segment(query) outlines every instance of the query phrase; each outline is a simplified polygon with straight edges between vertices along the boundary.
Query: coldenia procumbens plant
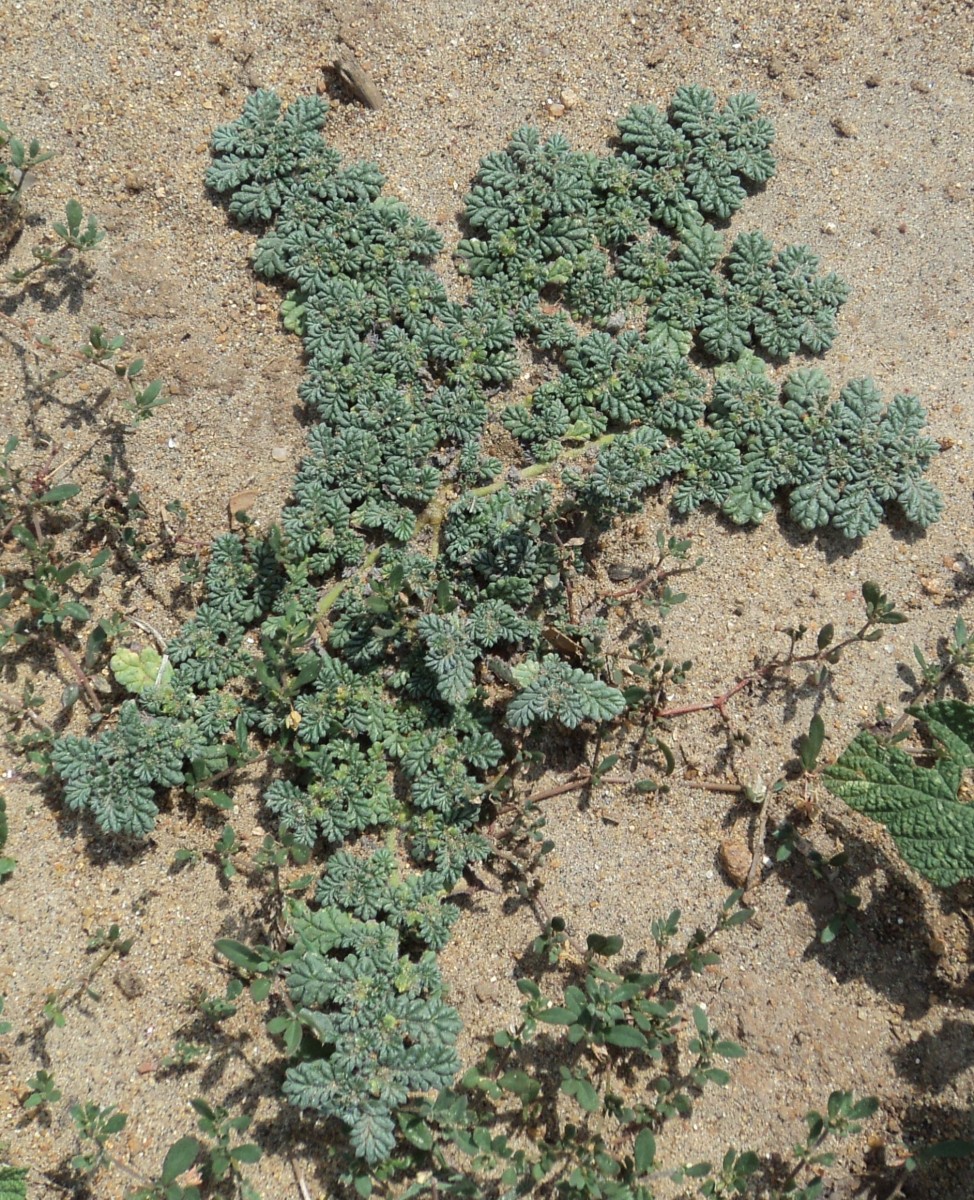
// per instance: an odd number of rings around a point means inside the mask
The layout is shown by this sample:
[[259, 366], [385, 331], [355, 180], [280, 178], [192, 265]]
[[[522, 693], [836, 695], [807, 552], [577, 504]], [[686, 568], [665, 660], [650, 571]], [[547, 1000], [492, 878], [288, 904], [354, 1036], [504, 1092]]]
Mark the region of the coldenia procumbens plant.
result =
[[[619, 717], [628, 702], [599, 655], [602, 614], [578, 621], [570, 581], [587, 571], [602, 530], [666, 481], [677, 513], [710, 504], [741, 525], [760, 520], [781, 497], [800, 526], [858, 538], [874, 528], [893, 499], [921, 527], [938, 517], [940, 498], [922, 476], [934, 453], [917, 400], [901, 395], [885, 407], [870, 380], [848, 383], [835, 398], [818, 368], [800, 367], [780, 381], [771, 363], [829, 347], [847, 288], [804, 247], [774, 248], [760, 233], [739, 233], [728, 247], [720, 225], [773, 173], [772, 130], [751, 96], [732, 97], [722, 109], [704, 88], [684, 87], [666, 113], [643, 105], [621, 120], [619, 150], [607, 156], [572, 151], [564, 138], [521, 128], [504, 151], [486, 157], [466, 202], [469, 231], [457, 254], [471, 285], [466, 302], [451, 301], [429, 262], [442, 248], [436, 231], [383, 191], [384, 179], [373, 163], [345, 163], [320, 137], [327, 106], [312, 96], [287, 108], [269, 91], [250, 96], [239, 119], [216, 130], [207, 181], [236, 219], [261, 227], [253, 269], [286, 289], [285, 322], [303, 337], [308, 369], [299, 391], [311, 418], [306, 451], [279, 529], [218, 538], [210, 558], [202, 605], [156, 663], [121, 656], [115, 670], [131, 691], [114, 727], [94, 739], [62, 737], [52, 755], [69, 804], [112, 833], [146, 834], [165, 790], [182, 786], [205, 798], [214, 778], [265, 744], [278, 771], [263, 797], [283, 836], [322, 865], [315, 899], [290, 907], [291, 950], [259, 968], [280, 979], [304, 1036], [291, 1029], [285, 1092], [297, 1105], [346, 1122], [355, 1152], [373, 1166], [394, 1151], [398, 1112], [413, 1093], [444, 1087], [456, 1072], [457, 1015], [445, 1002], [437, 961], [458, 912], [447, 900], [464, 870], [491, 850], [480, 828], [502, 779], [537, 746], [542, 729], [589, 730]], [[537, 386], [518, 386], [523, 355], [535, 355]]]

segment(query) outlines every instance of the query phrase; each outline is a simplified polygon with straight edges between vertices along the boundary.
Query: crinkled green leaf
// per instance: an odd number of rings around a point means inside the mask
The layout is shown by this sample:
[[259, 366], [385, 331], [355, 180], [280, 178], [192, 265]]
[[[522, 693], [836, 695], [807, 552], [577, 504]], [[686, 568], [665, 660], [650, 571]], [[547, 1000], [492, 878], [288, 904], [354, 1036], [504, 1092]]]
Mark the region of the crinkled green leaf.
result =
[[854, 809], [886, 825], [905, 861], [938, 886], [947, 887], [974, 876], [974, 805], [960, 800], [958, 794], [963, 770], [974, 768], [974, 707], [959, 701], [945, 701], [910, 711], [943, 747], [933, 766], [922, 766], [898, 747], [884, 743], [862, 731], [823, 776], [829, 790]]
[[370, 1108], [361, 1114], [352, 1124], [350, 1130], [350, 1139], [353, 1148], [360, 1157], [370, 1164], [379, 1163], [390, 1155], [395, 1145], [395, 1128], [392, 1118], [387, 1111], [376, 1108]]
[[538, 721], [558, 720], [569, 728], [575, 728], [584, 720], [610, 720], [625, 710], [626, 702], [622, 692], [606, 684], [579, 668], [571, 668], [564, 661], [552, 657], [544, 660], [535, 680], [510, 702], [507, 711], [507, 721], [514, 727], [522, 727]]
[[7, 1164], [0, 1164], [0, 1200], [26, 1200], [27, 1193], [26, 1184], [28, 1172], [26, 1168], [15, 1167]]
[[121, 648], [114, 653], [110, 661], [112, 672], [118, 682], [134, 695], [140, 695], [149, 688], [164, 687], [172, 680], [173, 668], [169, 661], [150, 645], [137, 652], [127, 648]]

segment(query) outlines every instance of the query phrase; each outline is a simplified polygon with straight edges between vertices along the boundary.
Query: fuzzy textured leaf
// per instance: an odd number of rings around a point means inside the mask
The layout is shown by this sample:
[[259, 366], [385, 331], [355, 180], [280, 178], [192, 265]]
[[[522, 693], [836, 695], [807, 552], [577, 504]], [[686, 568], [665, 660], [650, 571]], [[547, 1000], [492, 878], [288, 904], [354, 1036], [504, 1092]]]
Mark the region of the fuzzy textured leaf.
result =
[[959, 701], [945, 701], [910, 711], [940, 745], [940, 753], [932, 766], [921, 766], [896, 746], [884, 744], [867, 732], [861, 732], [823, 776], [829, 790], [854, 809], [886, 825], [905, 861], [938, 886], [947, 887], [974, 876], [974, 806], [957, 798], [963, 770], [974, 768], [974, 707]]
[[152, 647], [146, 647], [138, 652], [123, 647], [113, 654], [110, 664], [115, 679], [132, 694], [140, 695], [149, 688], [166, 686], [172, 677], [173, 669], [170, 663]]
[[514, 673], [528, 684], [521, 693], [512, 700], [507, 709], [507, 722], [514, 727], [523, 727], [535, 722], [556, 719], [569, 728], [575, 728], [584, 720], [610, 720], [625, 711], [626, 702], [622, 692], [606, 684], [579, 668], [573, 668], [561, 660], [549, 656], [539, 664], [527, 664]]
[[0, 1200], [26, 1200], [27, 1193], [26, 1184], [28, 1172], [26, 1168], [20, 1168], [5, 1164], [0, 1164]]

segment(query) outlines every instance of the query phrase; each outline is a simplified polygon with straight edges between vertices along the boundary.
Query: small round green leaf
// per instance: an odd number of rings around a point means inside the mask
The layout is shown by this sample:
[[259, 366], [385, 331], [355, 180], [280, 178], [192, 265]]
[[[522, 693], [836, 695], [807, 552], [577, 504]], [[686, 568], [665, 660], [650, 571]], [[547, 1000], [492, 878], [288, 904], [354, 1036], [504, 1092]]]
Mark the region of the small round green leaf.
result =
[[624, 939], [620, 936], [606, 936], [593, 933], [587, 936], [587, 948], [591, 953], [606, 957], [610, 957], [618, 953], [622, 948]]

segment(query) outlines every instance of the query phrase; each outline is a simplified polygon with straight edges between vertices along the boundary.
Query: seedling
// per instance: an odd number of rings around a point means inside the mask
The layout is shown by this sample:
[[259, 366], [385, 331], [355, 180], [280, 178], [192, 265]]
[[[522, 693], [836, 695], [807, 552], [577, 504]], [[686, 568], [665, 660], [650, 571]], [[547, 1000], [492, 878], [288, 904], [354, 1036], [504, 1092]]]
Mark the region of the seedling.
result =
[[835, 1160], [834, 1152], [822, 1152], [821, 1147], [830, 1137], [841, 1138], [859, 1133], [863, 1122], [877, 1111], [880, 1102], [874, 1097], [867, 1097], [856, 1101], [852, 1092], [836, 1091], [829, 1096], [826, 1112], [824, 1116], [813, 1110], [806, 1115], [808, 1134], [804, 1142], [794, 1147], [795, 1163], [779, 1190], [779, 1196], [792, 1197], [796, 1200], [813, 1200], [820, 1192], [820, 1180], [813, 1179], [806, 1187], [797, 1187], [799, 1175], [805, 1170], [831, 1166]]
[[175, 851], [173, 857], [172, 870], [174, 873], [188, 867], [193, 867], [201, 861], [202, 857], [202, 853], [198, 848], [181, 847]]
[[93, 1103], [88, 1102], [71, 1106], [70, 1113], [83, 1149], [71, 1159], [71, 1165], [75, 1171], [83, 1175], [91, 1176], [113, 1161], [108, 1146], [109, 1140], [123, 1129], [127, 1123], [128, 1115], [117, 1110], [115, 1106], [100, 1107]]
[[[33, 246], [31, 251], [35, 261], [32, 266], [12, 271], [5, 278], [7, 283], [21, 285], [38, 271], [64, 267], [72, 262], [72, 250], [79, 255], [94, 248], [104, 239], [105, 232], [90, 213], [86, 217], [80, 203], [72, 198], [65, 207], [65, 221], [52, 223], [53, 232], [61, 244], [55, 251], [42, 244]], [[4, 251], [13, 239], [12, 231], [17, 232], [22, 221], [18, 199], [15, 194], [12, 201], [0, 198], [0, 254]], [[51, 155], [47, 154], [34, 160], [33, 166]], [[3, 171], [3, 165], [0, 161], [0, 175]], [[21, 174], [20, 185], [24, 182]]]
[[26, 182], [28, 173], [42, 163], [54, 157], [54, 152], [42, 150], [39, 142], [34, 138], [25, 148], [24, 143], [14, 136], [10, 128], [4, 121], [0, 120], [0, 149], [3, 153], [0, 163], [0, 203], [9, 204], [16, 201]]
[[29, 1094], [23, 1101], [23, 1107], [26, 1111], [41, 1110], [56, 1103], [61, 1097], [61, 1091], [57, 1088], [52, 1074], [46, 1070], [41, 1069], [27, 1081], [27, 1085], [30, 1090]]
[[174, 1043], [172, 1051], [163, 1057], [159, 1062], [158, 1067], [159, 1071], [181, 1071], [193, 1068], [208, 1052], [205, 1046], [177, 1038]]
[[227, 958], [249, 982], [249, 989], [252, 999], [259, 1001], [266, 999], [275, 979], [284, 965], [291, 961], [291, 954], [264, 946], [250, 947], [233, 939], [218, 939], [214, 944], [217, 952]]
[[[199, 1172], [194, 1165], [202, 1148], [198, 1138], [187, 1136], [178, 1140], [167, 1151], [159, 1177], [148, 1186], [126, 1194], [126, 1200], [200, 1200], [201, 1193], [198, 1185], [201, 1181]], [[178, 1182], [184, 1176], [184, 1183]]]
[[969, 632], [962, 617], [958, 616], [953, 627], [951, 640], [946, 644], [942, 660], [935, 663], [927, 661], [919, 647], [914, 645], [913, 652], [920, 670], [921, 694], [937, 694], [945, 682], [960, 669], [974, 665], [974, 633]]
[[213, 1144], [201, 1146], [204, 1153], [202, 1172], [206, 1182], [219, 1185], [227, 1180], [244, 1200], [259, 1200], [259, 1195], [243, 1174], [241, 1168], [259, 1162], [263, 1151], [254, 1143], [231, 1144], [247, 1131], [251, 1123], [251, 1115], [244, 1114], [233, 1116], [222, 1106], [210, 1104], [201, 1097], [190, 1101], [199, 1116], [199, 1129]]
[[134, 942], [133, 938], [122, 939], [118, 924], [112, 924], [107, 930], [101, 927], [89, 938], [86, 947], [87, 952], [103, 951], [93, 970], [100, 970], [105, 961], [113, 954], [123, 957], [128, 954]]
[[46, 1021], [59, 1028], [65, 1025], [65, 1009], [85, 995], [96, 1001], [100, 1000], [100, 995], [91, 985], [112, 957], [123, 957], [128, 954], [134, 942], [133, 938], [122, 938], [118, 924], [112, 924], [107, 931], [100, 927], [89, 940], [86, 947], [87, 953], [97, 953], [97, 957], [80, 980], [48, 994], [43, 1007], [43, 1014]]
[[231, 824], [225, 824], [221, 834], [214, 848], [213, 854], [220, 865], [221, 872], [226, 880], [232, 879], [237, 873], [237, 868], [233, 860], [244, 848]]
[[543, 957], [549, 966], [557, 966], [565, 953], [568, 945], [567, 925], [563, 917], [556, 916], [549, 919], [542, 933], [531, 944], [532, 952]]
[[213, 1024], [218, 1024], [235, 1015], [237, 1011], [236, 1001], [243, 991], [243, 982], [237, 979], [228, 981], [224, 996], [210, 996], [204, 991], [194, 999], [194, 1005], [198, 1010], [205, 1020]]
[[[7, 124], [0, 119], [0, 257], [4, 254], [19, 234], [24, 222], [24, 216], [19, 199], [30, 171], [53, 156], [53, 151], [44, 151], [35, 138], [26, 147], [22, 141], [15, 137]], [[15, 275], [11, 281], [20, 282]]]

